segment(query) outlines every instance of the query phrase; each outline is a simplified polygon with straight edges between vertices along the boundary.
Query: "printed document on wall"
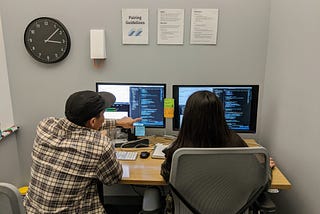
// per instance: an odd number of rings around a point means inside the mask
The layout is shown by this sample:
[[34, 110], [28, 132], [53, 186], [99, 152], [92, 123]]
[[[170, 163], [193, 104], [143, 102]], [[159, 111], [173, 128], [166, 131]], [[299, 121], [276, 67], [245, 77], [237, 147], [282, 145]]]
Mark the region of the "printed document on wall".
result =
[[217, 42], [218, 17], [218, 9], [192, 9], [191, 20], [191, 28], [190, 43], [193, 44], [216, 44]]
[[148, 9], [124, 9], [123, 7], [122, 12], [122, 43], [125, 44], [148, 44]]
[[183, 44], [184, 28], [184, 9], [158, 9], [158, 33], [157, 37], [158, 37], [157, 43], [160, 44]]

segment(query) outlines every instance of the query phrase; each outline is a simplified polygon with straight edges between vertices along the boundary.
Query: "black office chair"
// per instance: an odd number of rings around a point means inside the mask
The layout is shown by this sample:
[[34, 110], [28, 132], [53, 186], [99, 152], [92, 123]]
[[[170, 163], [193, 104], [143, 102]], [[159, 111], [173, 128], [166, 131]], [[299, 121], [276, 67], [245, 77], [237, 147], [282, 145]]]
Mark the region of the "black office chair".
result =
[[181, 148], [176, 151], [173, 156], [172, 165], [169, 182], [173, 196], [174, 208], [174, 214], [182, 213], [184, 214], [191, 213], [212, 214], [210, 213], [221, 214], [229, 214], [242, 213], [247, 210], [264, 190], [268, 182], [268, 176], [270, 172], [268, 151], [264, 148], [249, 148]]
[[22, 197], [20, 193], [17, 188], [13, 185], [9, 183], [0, 183], [0, 213], [3, 214], [21, 214], [25, 213], [25, 210], [22, 203]]

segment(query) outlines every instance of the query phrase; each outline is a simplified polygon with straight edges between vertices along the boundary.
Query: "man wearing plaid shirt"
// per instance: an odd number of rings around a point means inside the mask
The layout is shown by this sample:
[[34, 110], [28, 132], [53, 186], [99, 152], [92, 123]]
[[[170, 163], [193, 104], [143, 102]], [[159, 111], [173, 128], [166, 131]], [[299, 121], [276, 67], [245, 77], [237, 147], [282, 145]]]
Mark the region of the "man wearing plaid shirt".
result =
[[100, 181], [104, 184], [109, 185], [117, 183], [122, 178], [122, 166], [116, 158], [114, 149], [109, 140], [101, 131], [109, 127], [121, 126], [125, 128], [131, 128], [134, 122], [141, 120], [141, 118], [133, 119], [129, 117], [118, 120], [105, 120], [103, 114], [105, 109], [111, 106], [115, 101], [115, 96], [107, 92], [82, 91], [72, 94], [68, 99], [65, 106], [65, 112], [66, 118], [48, 118], [41, 121], [38, 126], [34, 142], [32, 156], [31, 179], [24, 203], [27, 213], [106, 213], [100, 201], [97, 189], [97, 182]]

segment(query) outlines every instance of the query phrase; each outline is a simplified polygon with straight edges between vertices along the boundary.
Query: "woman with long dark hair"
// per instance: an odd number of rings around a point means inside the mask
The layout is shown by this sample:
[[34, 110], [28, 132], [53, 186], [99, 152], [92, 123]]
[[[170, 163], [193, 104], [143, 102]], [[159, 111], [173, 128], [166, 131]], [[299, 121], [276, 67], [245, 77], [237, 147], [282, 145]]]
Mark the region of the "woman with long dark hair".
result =
[[[247, 147], [247, 145], [243, 139], [236, 133], [234, 131], [230, 130], [225, 119], [224, 109], [221, 102], [213, 92], [207, 91], [199, 91], [192, 94], [188, 99], [185, 108], [182, 122], [178, 137], [170, 146], [163, 150], [165, 154], [165, 160], [161, 167], [161, 174], [166, 181], [169, 181], [172, 159], [173, 153], [178, 149], [184, 147], [207, 148], [232, 147]], [[169, 193], [166, 199], [166, 204], [165, 213], [172, 213], [173, 207], [173, 202], [171, 194]], [[258, 199], [259, 203], [264, 203], [267, 199], [265, 194], [261, 194]], [[270, 166], [272, 169], [275, 165], [275, 162], [270, 157]], [[271, 174], [270, 176], [270, 182], [271, 180]]]
[[221, 102], [213, 92], [207, 91], [199, 91], [192, 94], [188, 99], [185, 108], [181, 127], [177, 139], [167, 148], [163, 151], [166, 158], [161, 168], [161, 174], [167, 182], [169, 180], [172, 157], [173, 153], [179, 148], [186, 147], [209, 148], [228, 147], [247, 147], [247, 145], [241, 137], [236, 133], [229, 129], [224, 114], [224, 109]]

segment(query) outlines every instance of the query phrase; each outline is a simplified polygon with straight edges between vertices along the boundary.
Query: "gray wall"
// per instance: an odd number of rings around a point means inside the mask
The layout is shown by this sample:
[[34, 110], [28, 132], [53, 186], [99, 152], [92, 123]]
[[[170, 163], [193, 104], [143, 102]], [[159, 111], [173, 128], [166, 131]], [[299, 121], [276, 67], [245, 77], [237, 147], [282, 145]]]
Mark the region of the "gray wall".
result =
[[271, 6], [269, 41], [263, 101], [261, 140], [271, 148], [271, 152], [280, 167], [294, 185], [290, 191], [284, 191], [276, 195], [280, 213], [303, 213], [314, 214], [319, 213], [320, 207], [319, 203], [315, 203], [320, 191], [319, 183], [320, 179], [319, 167], [320, 159], [319, 153], [320, 147], [319, 141], [320, 137], [320, 113], [319, 82], [320, 76], [319, 72], [320, 34], [320, 0], [314, 0], [300, 1], [296, 0], [272, 0]]

